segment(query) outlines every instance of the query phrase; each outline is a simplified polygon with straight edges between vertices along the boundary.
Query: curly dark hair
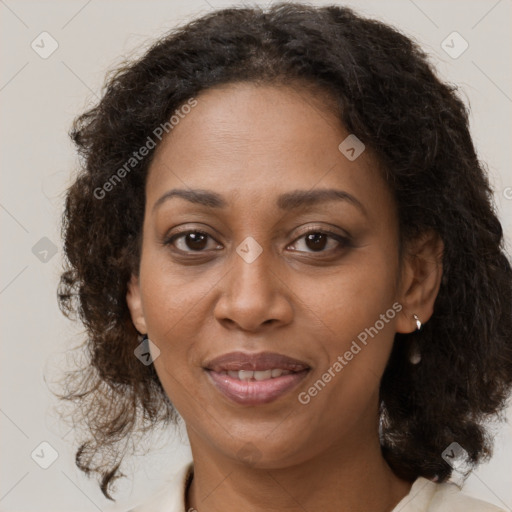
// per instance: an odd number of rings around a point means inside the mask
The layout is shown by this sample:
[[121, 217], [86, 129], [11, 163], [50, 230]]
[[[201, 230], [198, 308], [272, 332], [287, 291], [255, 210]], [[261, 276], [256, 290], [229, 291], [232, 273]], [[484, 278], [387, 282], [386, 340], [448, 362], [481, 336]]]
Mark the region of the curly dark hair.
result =
[[[345, 7], [280, 3], [269, 8], [231, 8], [212, 12], [160, 37], [143, 55], [108, 73], [100, 102], [75, 119], [70, 135], [81, 157], [81, 167], [67, 194], [62, 227], [66, 259], [57, 294], [61, 309], [67, 316], [80, 318], [88, 333], [81, 351], [87, 355], [84, 366], [66, 374], [66, 393], [60, 397], [72, 403], [76, 425], [86, 427], [87, 437], [78, 448], [75, 462], [81, 470], [98, 475], [102, 491], [110, 500], [110, 485], [121, 475], [119, 469], [134, 435], [176, 421], [177, 415], [158, 378], [153, 365], [144, 366], [133, 354], [141, 339], [132, 322], [125, 298], [131, 273], [138, 273], [145, 200], [145, 181], [154, 150], [111, 188], [106, 199], [98, 199], [99, 191], [145, 142], [148, 136], [188, 100], [213, 86], [244, 81], [263, 84], [310, 84], [335, 101], [342, 124], [376, 154], [397, 203], [401, 246], [429, 229], [438, 233], [444, 244], [442, 281], [431, 319], [416, 333], [395, 335], [395, 343], [380, 386], [381, 442], [384, 456], [397, 475], [411, 482], [420, 476], [444, 482], [453, 470], [440, 455], [455, 440], [466, 450], [472, 467], [492, 454], [492, 438], [485, 423], [491, 416], [501, 418], [512, 384], [512, 269], [503, 244], [503, 235], [485, 169], [477, 157], [469, 130], [467, 109], [452, 86], [439, 79], [425, 54], [415, 42], [387, 24], [362, 17]], [[407, 359], [412, 339], [421, 346], [422, 364], [412, 366]]]

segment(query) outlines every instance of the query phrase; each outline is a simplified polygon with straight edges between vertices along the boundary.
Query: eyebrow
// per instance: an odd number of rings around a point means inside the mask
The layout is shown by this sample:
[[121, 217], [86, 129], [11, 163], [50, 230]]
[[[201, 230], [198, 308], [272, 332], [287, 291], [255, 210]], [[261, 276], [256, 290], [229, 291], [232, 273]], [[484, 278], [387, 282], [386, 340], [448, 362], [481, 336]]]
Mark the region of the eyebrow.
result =
[[[327, 201], [345, 201], [350, 203], [356, 207], [367, 217], [366, 210], [360, 201], [351, 194], [345, 191], [337, 189], [313, 189], [311, 190], [296, 190], [282, 194], [277, 199], [276, 203], [279, 209], [285, 211], [289, 211], [315, 205]], [[210, 208], [218, 208], [222, 209], [228, 206], [227, 201], [219, 194], [211, 190], [195, 189], [172, 189], [161, 196], [155, 203], [153, 207], [153, 212], [165, 202], [172, 198], [177, 197], [184, 199], [192, 203], [201, 205]]]

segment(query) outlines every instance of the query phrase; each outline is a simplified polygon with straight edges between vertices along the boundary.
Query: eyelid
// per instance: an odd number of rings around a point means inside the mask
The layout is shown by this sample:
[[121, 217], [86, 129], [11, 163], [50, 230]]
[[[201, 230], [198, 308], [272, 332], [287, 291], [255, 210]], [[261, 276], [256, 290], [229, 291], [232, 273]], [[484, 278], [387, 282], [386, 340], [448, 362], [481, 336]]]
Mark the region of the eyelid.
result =
[[304, 230], [294, 238], [294, 239], [287, 247], [295, 245], [297, 243], [307, 235], [311, 233], [318, 233], [326, 236], [337, 243], [337, 247], [322, 251], [294, 251], [298, 253], [326, 255], [331, 253], [345, 249], [354, 247], [352, 238], [349, 234], [343, 235], [324, 228], [311, 227]]
[[[350, 240], [353, 238], [347, 231], [337, 227], [335, 228], [343, 232], [340, 233], [330, 230], [329, 229], [319, 225], [309, 225], [304, 227], [299, 228], [295, 235], [294, 241], [299, 237], [314, 231], [315, 232], [321, 232], [330, 235], [342, 237], [346, 238]], [[200, 233], [208, 236], [218, 242], [215, 237], [209, 233], [209, 232], [202, 228], [187, 227], [183, 228], [177, 227], [177, 231], [170, 235], [164, 235], [163, 240], [165, 242], [176, 236], [181, 234], [196, 233]]]
[[[186, 228], [175, 232], [171, 235], [166, 235], [163, 237], [162, 244], [165, 246], [172, 245], [175, 240], [188, 234], [193, 233], [198, 233], [204, 235], [208, 237], [217, 243], [219, 243], [211, 234], [206, 231], [202, 229], [195, 228]], [[186, 251], [189, 252], [206, 252], [204, 251]]]
[[298, 229], [297, 235], [294, 240], [295, 240], [299, 237], [312, 232], [318, 232], [337, 237], [345, 238], [348, 240], [352, 240], [352, 236], [346, 231], [339, 228], [335, 228], [342, 233], [337, 232], [323, 226], [317, 225], [312, 225], [314, 226], [308, 225], [310, 226], [303, 227]]

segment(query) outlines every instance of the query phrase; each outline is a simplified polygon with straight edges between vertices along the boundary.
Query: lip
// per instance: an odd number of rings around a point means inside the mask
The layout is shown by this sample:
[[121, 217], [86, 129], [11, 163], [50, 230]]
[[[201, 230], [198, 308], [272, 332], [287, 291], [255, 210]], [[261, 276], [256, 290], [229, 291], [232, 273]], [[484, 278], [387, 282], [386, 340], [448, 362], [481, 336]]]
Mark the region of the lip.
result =
[[240, 352], [231, 352], [217, 357], [207, 362], [203, 368], [216, 372], [245, 370], [254, 371], [264, 371], [270, 369], [277, 369], [277, 368], [294, 372], [299, 372], [310, 368], [308, 364], [302, 361], [278, 353], [270, 352], [248, 353]]
[[293, 389], [304, 379], [309, 372], [309, 368], [301, 371], [292, 373], [278, 377], [259, 381], [243, 381], [233, 378], [228, 375], [210, 370], [206, 370], [209, 379], [213, 384], [225, 397], [238, 404], [251, 406], [260, 405], [272, 402]]
[[[311, 369], [305, 362], [280, 354], [269, 352], [263, 352], [255, 354], [240, 352], [232, 352], [218, 357], [206, 363], [204, 368], [210, 381], [219, 392], [231, 401], [241, 405], [252, 406], [266, 404], [274, 401], [292, 390], [304, 379]], [[246, 381], [237, 379], [230, 376], [225, 372], [242, 370], [253, 371], [263, 371], [272, 369], [279, 369], [286, 370], [292, 373], [262, 380], [256, 380]]]

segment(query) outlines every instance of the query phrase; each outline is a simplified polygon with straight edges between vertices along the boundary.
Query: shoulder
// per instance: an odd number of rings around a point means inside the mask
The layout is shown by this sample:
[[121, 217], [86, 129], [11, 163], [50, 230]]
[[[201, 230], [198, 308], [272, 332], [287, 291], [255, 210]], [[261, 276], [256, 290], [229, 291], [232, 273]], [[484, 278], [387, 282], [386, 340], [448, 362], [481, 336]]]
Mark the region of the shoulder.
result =
[[403, 498], [393, 510], [392, 512], [504, 512], [504, 510], [496, 506], [486, 502], [469, 496], [463, 493], [459, 487], [453, 483], [436, 483], [420, 476], [413, 484], [408, 495]]
[[[472, 512], [504, 512], [503, 509], [484, 501], [469, 496], [462, 492], [458, 486], [452, 483], [436, 484], [430, 481], [430, 483], [439, 487], [434, 495], [431, 504], [432, 512], [453, 512], [457, 511]], [[429, 507], [428, 511], [431, 512]]]
[[193, 461], [187, 461], [169, 478], [162, 489], [149, 499], [128, 510], [127, 512], [185, 512], [185, 493], [189, 480], [193, 473]]

